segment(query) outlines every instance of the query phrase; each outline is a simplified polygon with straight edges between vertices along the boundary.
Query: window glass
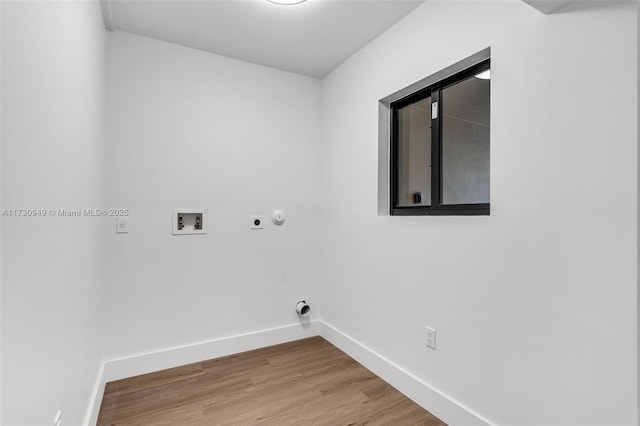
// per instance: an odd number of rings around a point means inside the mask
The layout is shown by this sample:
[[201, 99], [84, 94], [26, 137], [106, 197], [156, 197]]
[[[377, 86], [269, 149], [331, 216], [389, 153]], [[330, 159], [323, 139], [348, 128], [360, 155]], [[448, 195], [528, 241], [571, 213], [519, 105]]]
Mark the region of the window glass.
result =
[[398, 121], [397, 125], [398, 137], [398, 149], [397, 204], [402, 207], [415, 206], [427, 206], [431, 204], [431, 96], [406, 106], [398, 110]]
[[390, 214], [395, 215], [490, 215], [490, 58], [473, 58], [454, 65], [403, 90], [395, 100], [389, 102], [389, 130], [381, 129], [389, 138], [389, 152]]
[[442, 116], [442, 203], [446, 205], [490, 203], [490, 79], [484, 79], [474, 76], [442, 90], [441, 100]]

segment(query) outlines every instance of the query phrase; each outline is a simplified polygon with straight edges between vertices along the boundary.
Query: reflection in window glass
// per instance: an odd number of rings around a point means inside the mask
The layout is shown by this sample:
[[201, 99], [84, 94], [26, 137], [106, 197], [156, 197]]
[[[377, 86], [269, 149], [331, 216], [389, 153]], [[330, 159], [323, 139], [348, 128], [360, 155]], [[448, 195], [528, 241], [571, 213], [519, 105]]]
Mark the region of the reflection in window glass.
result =
[[431, 98], [429, 97], [398, 110], [398, 165], [399, 163], [397, 186], [397, 200], [398, 206], [426, 206], [431, 205]]
[[442, 203], [446, 205], [458, 204], [490, 203], [490, 80], [472, 77], [442, 90]]

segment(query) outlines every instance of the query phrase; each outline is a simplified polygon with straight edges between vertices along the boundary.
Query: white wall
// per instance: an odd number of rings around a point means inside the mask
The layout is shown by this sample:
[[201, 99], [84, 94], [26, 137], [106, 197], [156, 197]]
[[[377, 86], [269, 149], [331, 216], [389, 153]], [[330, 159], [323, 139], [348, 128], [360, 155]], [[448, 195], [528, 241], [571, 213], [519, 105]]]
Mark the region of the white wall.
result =
[[[579, 2], [547, 17], [521, 2], [449, 2], [429, 1], [344, 63], [323, 81], [323, 186], [325, 201], [323, 319], [496, 424], [606, 424], [610, 425], [637, 424], [637, 160], [637, 64], [635, 4]], [[377, 100], [489, 46], [492, 50], [491, 217], [377, 217]], [[437, 328], [437, 352], [424, 347], [424, 325]]]
[[[319, 155], [320, 81], [118, 31], [108, 38], [108, 86], [107, 199], [110, 206], [131, 209], [128, 235], [115, 235], [115, 224], [108, 225], [104, 330], [106, 359], [296, 323], [295, 303], [305, 297], [311, 304], [314, 315], [319, 311], [313, 297], [318, 288]], [[207, 235], [175, 236], [171, 234], [171, 208], [208, 208], [209, 229]], [[288, 216], [284, 226], [278, 228], [269, 221], [272, 209], [283, 208]], [[249, 230], [249, 215], [264, 215], [267, 221], [264, 231]]]
[[[1, 202], [3, 208], [98, 208], [102, 202], [104, 122], [104, 29], [98, 2], [22, 2], [2, 1], [2, 99]], [[2, 217], [2, 288], [1, 317], [2, 425], [50, 425], [57, 410], [63, 409], [63, 424], [74, 425], [82, 423], [101, 360], [98, 315], [98, 299], [101, 268], [101, 233], [99, 220], [87, 217], [47, 217], [42, 218]]]
[[[114, 220], [85, 218], [2, 218], [2, 424], [49, 424], [58, 407], [64, 409], [64, 424], [80, 424], [102, 353], [108, 359], [298, 322], [294, 302], [305, 297], [313, 306], [312, 313], [497, 424], [637, 424], [637, 220], [637, 26], [634, 4], [578, 3], [547, 17], [520, 2], [427, 2], [336, 70], [322, 82], [124, 33], [109, 34], [106, 148], [103, 144], [103, 31], [97, 4], [81, 2], [2, 2], [2, 99], [1, 202], [3, 208], [48, 208], [121, 207], [131, 209], [130, 234], [116, 236]], [[377, 217], [377, 100], [488, 46], [492, 46], [492, 215], [488, 217]], [[172, 236], [169, 219], [172, 207], [206, 207], [211, 221], [207, 236]], [[247, 218], [255, 213], [268, 216], [273, 208], [285, 208], [288, 222], [282, 227], [249, 232]], [[423, 346], [425, 324], [438, 329], [438, 351]]]

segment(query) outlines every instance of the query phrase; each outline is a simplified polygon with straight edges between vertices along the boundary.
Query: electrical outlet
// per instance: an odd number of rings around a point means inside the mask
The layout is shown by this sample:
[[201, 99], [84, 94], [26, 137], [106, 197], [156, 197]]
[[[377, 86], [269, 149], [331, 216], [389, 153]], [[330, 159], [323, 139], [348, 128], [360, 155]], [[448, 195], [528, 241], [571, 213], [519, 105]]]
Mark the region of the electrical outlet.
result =
[[264, 227], [264, 217], [262, 216], [251, 216], [250, 219], [250, 229], [263, 229]]
[[52, 424], [54, 425], [52, 426], [62, 426], [62, 410], [58, 410], [55, 416]]
[[428, 327], [426, 327], [426, 346], [431, 348], [435, 350], [436, 348], [436, 330], [432, 328]]
[[126, 217], [116, 217], [116, 233], [128, 233], [128, 218]]

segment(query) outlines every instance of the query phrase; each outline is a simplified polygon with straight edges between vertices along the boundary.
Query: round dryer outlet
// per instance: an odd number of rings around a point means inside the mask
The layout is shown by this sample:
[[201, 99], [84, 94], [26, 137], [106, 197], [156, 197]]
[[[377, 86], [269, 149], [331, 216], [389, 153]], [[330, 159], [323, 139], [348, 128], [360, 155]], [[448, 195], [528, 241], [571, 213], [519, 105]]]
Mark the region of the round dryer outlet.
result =
[[285, 215], [283, 210], [278, 209], [273, 211], [272, 216], [272, 222], [276, 225], [280, 226], [281, 225], [285, 222]]

